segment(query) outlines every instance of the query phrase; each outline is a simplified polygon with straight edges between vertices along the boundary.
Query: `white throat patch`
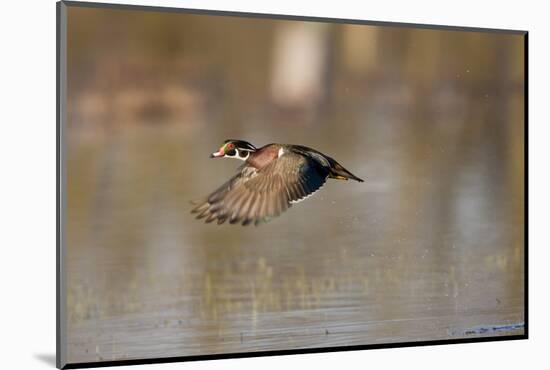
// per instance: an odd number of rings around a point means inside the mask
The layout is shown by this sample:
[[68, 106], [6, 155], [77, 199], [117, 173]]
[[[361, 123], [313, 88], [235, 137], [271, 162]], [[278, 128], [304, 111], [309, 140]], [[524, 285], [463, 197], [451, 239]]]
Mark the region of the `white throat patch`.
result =
[[[247, 160], [250, 154], [250, 151], [246, 150], [235, 149], [236, 151], [235, 155], [231, 156], [230, 155], [226, 155], [225, 157], [230, 158], [241, 159], [239, 160], [245, 161]], [[243, 158], [241, 155], [242, 153], [246, 154]]]
[[278, 158], [282, 156], [285, 152], [283, 148], [281, 147], [278, 152]]

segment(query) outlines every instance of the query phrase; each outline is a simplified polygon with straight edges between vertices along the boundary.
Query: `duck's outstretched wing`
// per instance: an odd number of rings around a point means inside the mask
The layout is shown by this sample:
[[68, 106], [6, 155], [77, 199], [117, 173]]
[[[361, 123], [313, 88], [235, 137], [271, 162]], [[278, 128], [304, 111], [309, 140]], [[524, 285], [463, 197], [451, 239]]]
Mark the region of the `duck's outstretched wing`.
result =
[[198, 204], [191, 212], [197, 214], [198, 219], [206, 218], [206, 222], [217, 220], [219, 225], [228, 220], [231, 223], [241, 223], [245, 225], [252, 223], [259, 224], [279, 215], [291, 206], [291, 204], [302, 200], [320, 188], [325, 182], [329, 174], [329, 170], [310, 158], [289, 151], [260, 170], [246, 165], [241, 168], [240, 172]]

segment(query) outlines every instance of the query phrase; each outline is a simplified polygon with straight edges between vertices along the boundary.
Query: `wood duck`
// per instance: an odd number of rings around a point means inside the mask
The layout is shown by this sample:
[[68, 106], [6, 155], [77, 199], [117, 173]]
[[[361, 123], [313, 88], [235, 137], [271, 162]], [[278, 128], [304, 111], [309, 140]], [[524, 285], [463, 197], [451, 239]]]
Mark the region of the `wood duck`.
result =
[[305, 199], [322, 187], [328, 178], [343, 180], [352, 179], [359, 182], [364, 181], [352, 174], [332, 158], [315, 150], [301, 145], [271, 144], [258, 148], [248, 142], [241, 140], [226, 140], [219, 150], [211, 154], [210, 158], [236, 158], [244, 161], [237, 174], [203, 200], [198, 202], [191, 212], [197, 214], [197, 219], [205, 218], [207, 223], [217, 220], [218, 225], [228, 220], [231, 224], [239, 223], [246, 225], [253, 223], [257, 225], [262, 222], [266, 222], [282, 213], [292, 205]]

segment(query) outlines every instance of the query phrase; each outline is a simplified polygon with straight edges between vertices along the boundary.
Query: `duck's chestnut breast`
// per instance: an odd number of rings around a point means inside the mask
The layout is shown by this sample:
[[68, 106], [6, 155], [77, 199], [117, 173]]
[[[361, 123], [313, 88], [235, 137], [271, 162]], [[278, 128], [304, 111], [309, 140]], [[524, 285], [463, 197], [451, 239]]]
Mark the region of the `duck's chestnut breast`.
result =
[[251, 153], [250, 157], [249, 157], [246, 162], [258, 170], [270, 164], [274, 160], [278, 158], [279, 148], [277, 145], [270, 144], [259, 149], [255, 152]]

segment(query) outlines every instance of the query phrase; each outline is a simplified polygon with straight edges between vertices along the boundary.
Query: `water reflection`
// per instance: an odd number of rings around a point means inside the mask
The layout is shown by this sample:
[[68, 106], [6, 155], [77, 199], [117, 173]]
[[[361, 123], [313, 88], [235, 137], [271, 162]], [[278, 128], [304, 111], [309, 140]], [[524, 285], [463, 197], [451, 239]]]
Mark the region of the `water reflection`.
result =
[[[191, 15], [182, 26], [180, 14], [160, 15], [169, 30], [151, 37], [154, 41], [180, 29], [211, 29], [201, 50], [183, 33], [171, 40], [186, 51], [177, 56], [157, 52], [161, 61], [184, 60], [162, 68], [158, 61], [140, 60], [132, 71], [122, 68], [127, 61], [103, 55], [84, 63], [83, 43], [94, 50], [93, 32], [75, 33], [69, 103], [67, 261], [69, 362], [76, 362], [395, 342], [523, 333], [524, 199], [522, 75], [513, 74], [523, 66], [512, 57], [522, 49], [521, 37], [516, 36], [332, 25], [321, 31], [332, 56], [319, 66], [327, 96], [298, 93], [294, 104], [270, 98], [270, 70], [270, 45], [259, 42], [277, 33], [278, 22], [221, 18], [204, 23]], [[361, 183], [331, 181], [310, 199], [295, 206], [279, 218], [261, 227], [206, 225], [192, 218], [189, 201], [208, 193], [233, 174], [237, 163], [229, 160], [212, 161], [207, 156], [228, 137], [245, 139], [258, 145], [273, 142], [304, 144], [326, 152], [366, 181]], [[202, 68], [216, 50], [228, 51], [218, 40], [219, 32], [231, 28], [235, 38], [250, 34], [257, 49]], [[143, 14], [125, 19], [121, 30], [153, 27], [157, 22]], [[105, 79], [93, 82], [79, 72], [86, 65]], [[358, 54], [347, 42], [372, 41]], [[125, 48], [123, 56], [145, 47], [137, 42]], [[128, 88], [134, 77], [142, 87]], [[285, 41], [279, 41], [280, 53], [285, 53]], [[278, 89], [294, 88], [278, 81]], [[176, 70], [182, 81], [171, 80]], [[110, 39], [107, 46], [119, 45]]]

